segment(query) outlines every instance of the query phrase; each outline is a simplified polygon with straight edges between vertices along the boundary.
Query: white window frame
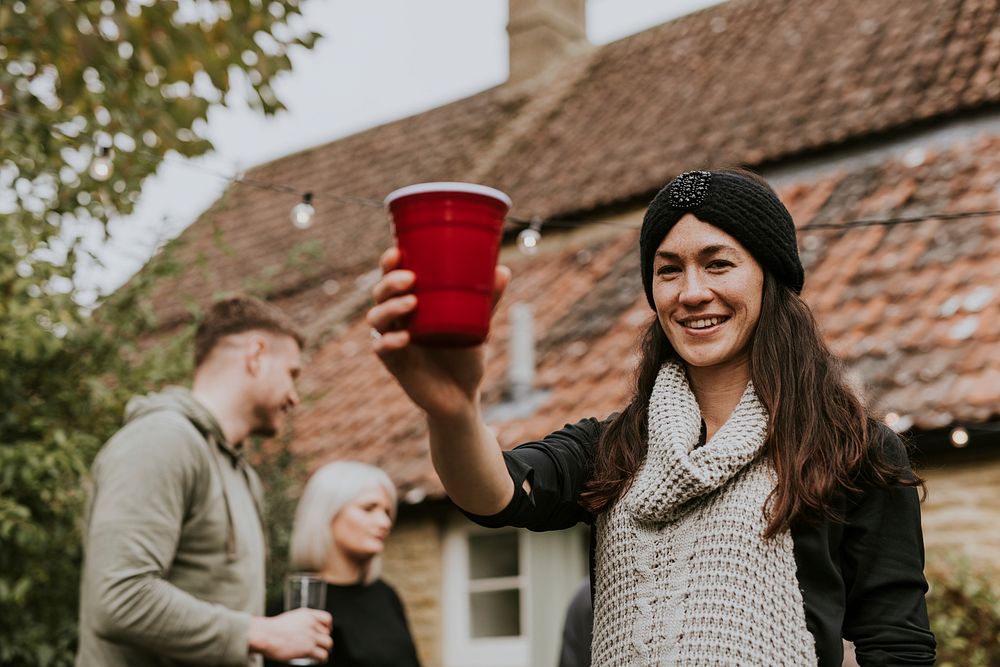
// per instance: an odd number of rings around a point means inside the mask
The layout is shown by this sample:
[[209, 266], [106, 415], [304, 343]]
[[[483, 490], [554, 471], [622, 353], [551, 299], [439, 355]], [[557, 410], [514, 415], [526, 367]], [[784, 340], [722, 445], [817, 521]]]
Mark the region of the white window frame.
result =
[[[479, 527], [463, 517], [450, 522], [445, 532], [443, 564], [443, 654], [445, 667], [531, 667], [531, 624], [529, 599], [530, 565], [526, 531], [511, 528], [491, 529]], [[471, 638], [471, 624], [470, 593], [494, 590], [508, 590], [515, 588], [520, 589], [519, 606], [521, 635], [513, 637]], [[481, 582], [471, 582], [469, 567], [469, 537], [497, 531], [512, 532], [518, 534], [518, 575]]]

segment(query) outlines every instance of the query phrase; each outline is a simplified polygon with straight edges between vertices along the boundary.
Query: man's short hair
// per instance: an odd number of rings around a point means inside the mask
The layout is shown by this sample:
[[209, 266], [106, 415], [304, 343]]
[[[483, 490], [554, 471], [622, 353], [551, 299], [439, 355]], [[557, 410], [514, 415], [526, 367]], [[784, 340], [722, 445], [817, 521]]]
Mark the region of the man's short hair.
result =
[[257, 330], [289, 336], [295, 340], [301, 350], [305, 344], [305, 338], [289, 317], [276, 306], [254, 297], [239, 296], [217, 302], [208, 311], [196, 331], [194, 343], [194, 360], [196, 368], [201, 366], [221, 339], [227, 336], [253, 330]]

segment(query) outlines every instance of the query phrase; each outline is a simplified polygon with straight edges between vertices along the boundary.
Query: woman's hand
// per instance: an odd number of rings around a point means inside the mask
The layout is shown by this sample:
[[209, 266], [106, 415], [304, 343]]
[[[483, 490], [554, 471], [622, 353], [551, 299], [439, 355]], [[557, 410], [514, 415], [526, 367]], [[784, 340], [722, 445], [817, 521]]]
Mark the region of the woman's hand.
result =
[[[428, 348], [412, 344], [409, 333], [405, 328], [406, 321], [417, 306], [417, 298], [413, 291], [415, 277], [413, 273], [399, 268], [400, 252], [394, 247], [384, 252], [380, 260], [383, 276], [373, 289], [373, 295], [376, 305], [367, 313], [367, 321], [380, 335], [373, 341], [373, 349], [412, 400], [432, 418], [449, 419], [468, 413], [476, 405], [484, 371], [484, 346], [450, 349]], [[494, 287], [494, 308], [509, 282], [511, 273], [507, 267], [497, 266]]]
[[[374, 337], [374, 350], [414, 403], [426, 412], [432, 462], [451, 499], [460, 507], [474, 514], [491, 515], [500, 511], [510, 502], [514, 489], [496, 437], [483, 421], [479, 403], [479, 391], [484, 372], [484, 349], [482, 345], [467, 348], [433, 349], [411, 343], [410, 335], [405, 329], [406, 321], [417, 306], [417, 298], [413, 293], [414, 273], [399, 269], [400, 255], [398, 249], [392, 247], [380, 258], [383, 276], [372, 292], [376, 305], [367, 313], [367, 321], [381, 335]], [[499, 265], [495, 272], [494, 307], [510, 281], [510, 270]]]
[[[406, 322], [417, 306], [417, 298], [413, 293], [414, 272], [399, 269], [399, 249], [391, 248], [381, 255], [382, 278], [374, 288], [375, 305], [368, 313], [368, 322], [380, 335], [376, 336], [373, 345], [375, 352], [410, 397], [427, 414], [427, 429], [430, 437], [431, 461], [451, 499], [460, 507], [474, 514], [495, 514], [504, 508], [514, 494], [514, 487], [495, 436], [483, 420], [479, 404], [479, 387], [483, 380], [484, 360], [483, 346], [449, 349], [429, 348], [413, 344], [406, 329]], [[510, 269], [498, 265], [494, 282], [493, 308], [510, 282]]]

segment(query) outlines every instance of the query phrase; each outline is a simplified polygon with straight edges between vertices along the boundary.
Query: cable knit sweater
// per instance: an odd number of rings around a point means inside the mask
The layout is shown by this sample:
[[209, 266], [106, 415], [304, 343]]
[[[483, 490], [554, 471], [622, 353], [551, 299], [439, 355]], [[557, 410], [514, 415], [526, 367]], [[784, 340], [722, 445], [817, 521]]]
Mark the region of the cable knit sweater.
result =
[[[767, 543], [760, 538], [764, 525], [763, 505], [774, 484], [773, 472], [759, 454], [767, 419], [750, 386], [729, 421], [708, 443], [697, 447], [701, 417], [682, 375], [665, 368], [650, 406], [650, 441], [647, 459], [626, 496], [595, 520], [578, 505], [579, 495], [591, 473], [594, 449], [605, 424], [590, 418], [503, 454], [516, 489], [509, 505], [495, 516], [468, 516], [483, 526], [520, 526], [535, 530], [561, 529], [581, 521], [594, 524], [592, 570], [595, 587], [594, 665], [810, 665], [841, 667], [844, 638], [854, 641], [860, 665], [933, 665], [935, 643], [928, 624], [924, 598], [923, 553], [917, 492], [912, 488], [866, 489], [860, 496], [835, 500], [845, 523], [803, 524]], [[877, 446], [886, 447], [905, 468], [905, 451], [893, 432], [874, 423]], [[522, 489], [525, 478], [533, 483], [530, 497]]]
[[767, 427], [767, 414], [749, 385], [729, 420], [709, 442], [698, 448], [701, 423], [700, 411], [680, 366], [670, 363], [660, 370], [649, 406], [649, 449], [644, 463], [627, 495], [598, 519], [593, 660], [596, 665], [802, 665], [816, 665], [814, 641], [806, 626], [802, 597], [796, 582], [792, 539], [787, 533], [767, 542], [761, 538], [766, 526], [763, 507], [775, 481], [770, 466], [760, 458]]

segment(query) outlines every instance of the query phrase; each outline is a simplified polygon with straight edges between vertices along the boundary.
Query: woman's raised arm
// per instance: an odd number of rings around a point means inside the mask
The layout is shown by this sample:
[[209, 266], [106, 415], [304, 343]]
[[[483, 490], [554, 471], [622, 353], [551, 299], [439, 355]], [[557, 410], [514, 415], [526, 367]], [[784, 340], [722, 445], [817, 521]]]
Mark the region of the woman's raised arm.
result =
[[[480, 402], [480, 388], [484, 371], [484, 346], [450, 349], [430, 348], [413, 344], [405, 327], [405, 320], [417, 306], [417, 296], [413, 293], [414, 273], [399, 268], [400, 255], [397, 248], [389, 248], [380, 259], [383, 276], [373, 289], [375, 304], [367, 313], [367, 321], [375, 331], [373, 349], [412, 401], [425, 412], [429, 429], [432, 461], [451, 499], [464, 510], [478, 515], [492, 515], [504, 509], [514, 495], [513, 483], [504, 463], [499, 443], [483, 420]], [[498, 301], [510, 280], [510, 270], [500, 265], [496, 270], [494, 304]]]

